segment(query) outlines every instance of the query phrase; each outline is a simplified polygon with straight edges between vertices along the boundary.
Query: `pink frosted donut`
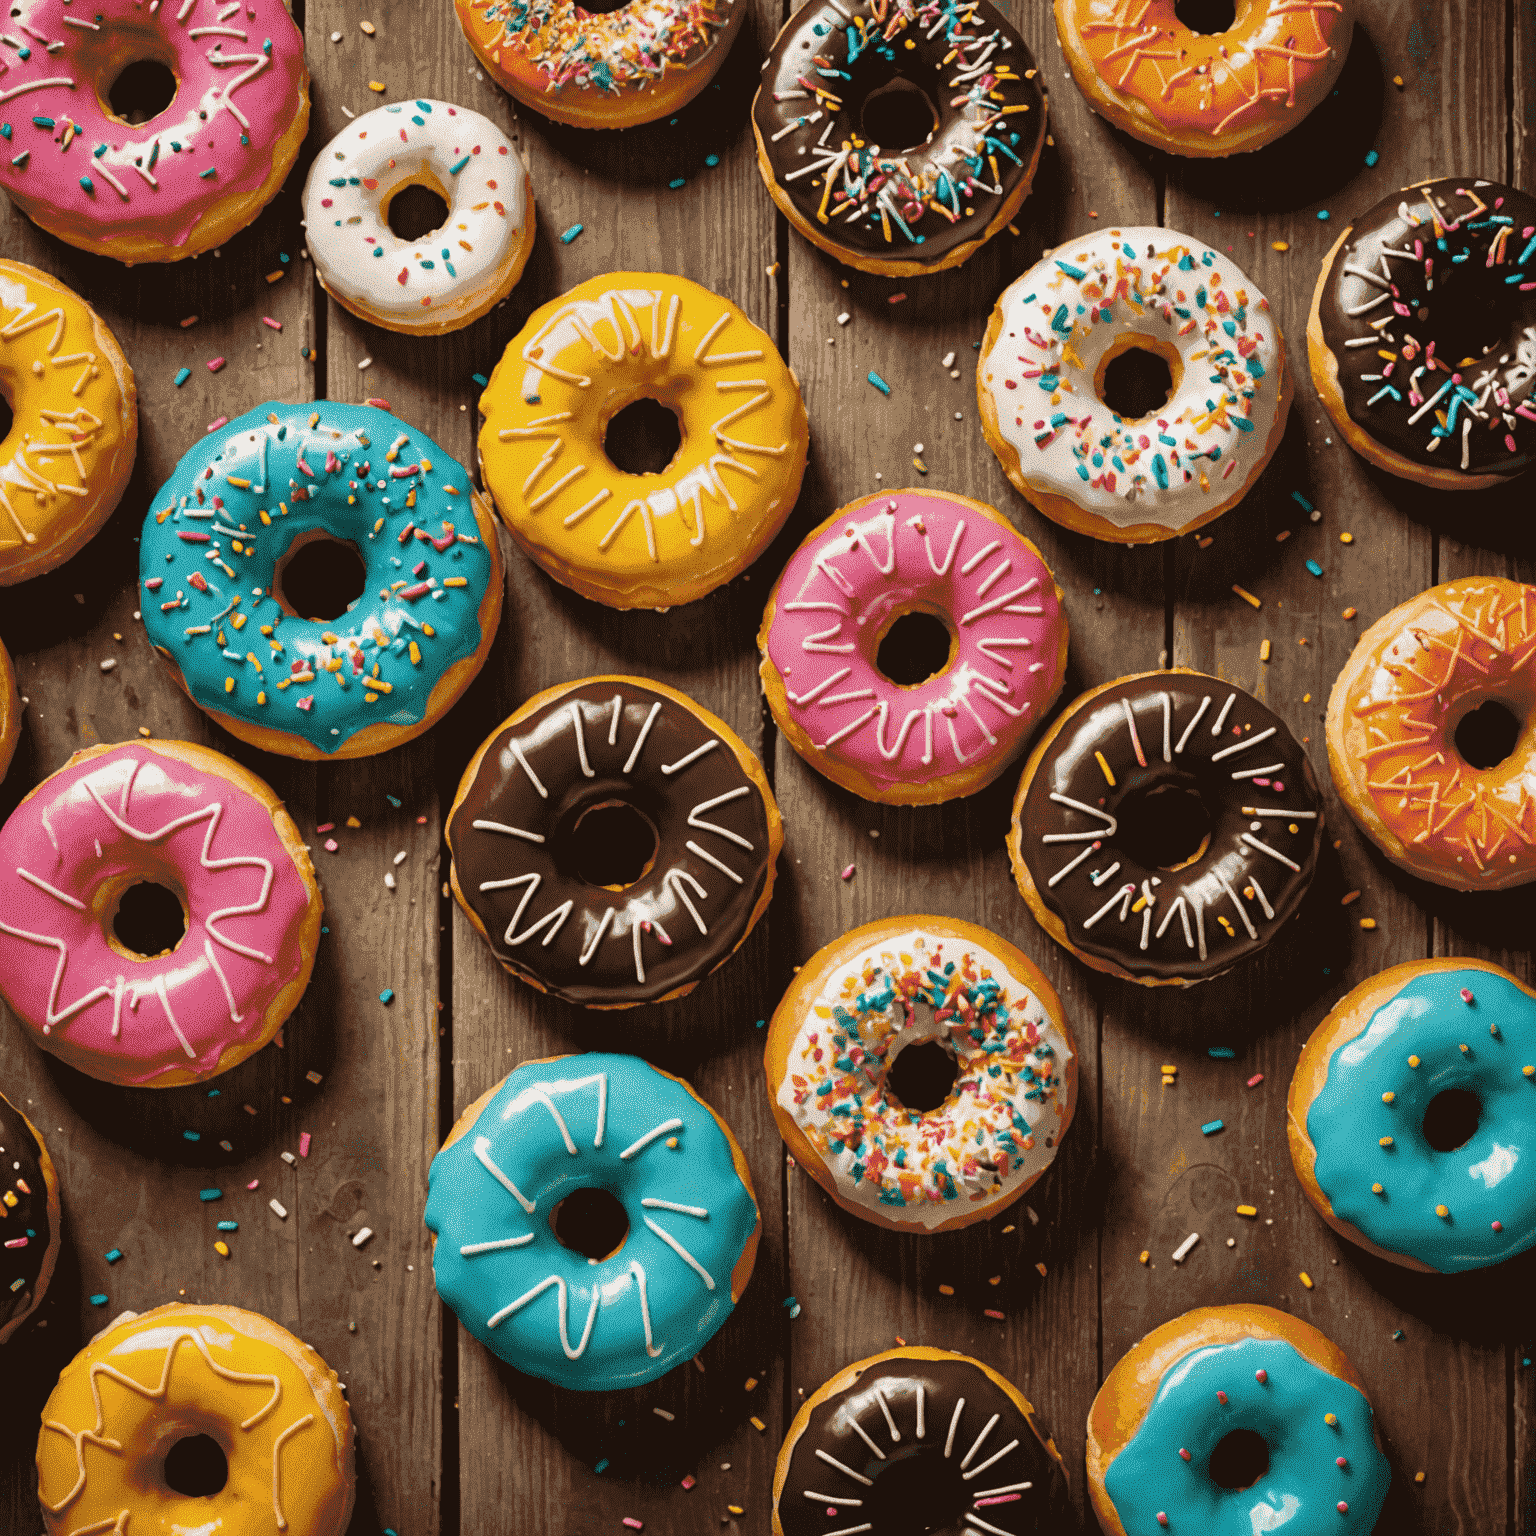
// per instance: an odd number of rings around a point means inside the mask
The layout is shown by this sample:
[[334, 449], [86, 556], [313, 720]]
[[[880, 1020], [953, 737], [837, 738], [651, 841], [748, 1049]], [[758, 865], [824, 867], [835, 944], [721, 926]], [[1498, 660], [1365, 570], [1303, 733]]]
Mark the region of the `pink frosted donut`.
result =
[[297, 1003], [311, 977], [322, 907], [312, 865], [294, 823], [266, 783], [220, 753], [188, 743], [160, 741], [98, 746], [81, 751], [25, 798], [0, 831], [0, 994], [45, 1049], [93, 1077], [121, 1085], [163, 1087], [204, 1079], [235, 1066], [270, 1040]]
[[975, 792], [998, 776], [1039, 726], [1062, 687], [1069, 638], [1061, 592], [1038, 550], [992, 507], [955, 494], [910, 490], [871, 495], [845, 506], [814, 531], [792, 555], [769, 598], [759, 636], [763, 686], [776, 721], [798, 753], [824, 776], [868, 799], [897, 804], [928, 804]]
[[[278, 190], [296, 158], [307, 128], [310, 104], [302, 35], [280, 0], [11, 0], [0, 74], [0, 185], [37, 224], [71, 244], [127, 262], [175, 260], [216, 247], [253, 220]], [[156, 66], [175, 77], [175, 95], [163, 109], [137, 126], [112, 112], [111, 95]]]

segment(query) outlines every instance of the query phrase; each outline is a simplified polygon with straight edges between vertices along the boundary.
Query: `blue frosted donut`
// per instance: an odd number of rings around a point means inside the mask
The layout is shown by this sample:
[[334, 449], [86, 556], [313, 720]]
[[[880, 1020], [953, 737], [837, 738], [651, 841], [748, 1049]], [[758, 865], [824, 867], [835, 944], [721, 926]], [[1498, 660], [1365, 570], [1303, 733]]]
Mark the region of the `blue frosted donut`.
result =
[[[187, 452], [152, 503], [140, 540], [141, 603], [146, 631], [194, 701], [234, 735], [273, 752], [301, 758], [354, 757], [383, 751], [423, 731], [450, 707], [479, 670], [498, 626], [502, 599], [502, 564], [492, 516], [475, 491], [467, 471], [424, 434], [383, 410], [324, 402], [262, 405], [209, 435]], [[323, 539], [352, 546], [366, 571], [362, 594], [335, 619], [299, 616], [287, 599], [283, 575], [296, 551]]]
[[[431, 1166], [425, 1223], [435, 1236], [434, 1273], [438, 1292], [473, 1335], [510, 1365], [564, 1387], [591, 1391], [633, 1386], [655, 1379], [696, 1354], [726, 1320], [751, 1275], [761, 1225], [745, 1158], [728, 1128], [687, 1084], [628, 1055], [590, 1053], [524, 1063], [463, 1114]], [[562, 1244], [554, 1225], [557, 1208], [575, 1192], [604, 1189], [621, 1204], [629, 1229], [617, 1248], [599, 1260]]]
[[[1111, 1536], [1249, 1536], [1270, 1530], [1289, 1536], [1368, 1536], [1376, 1524], [1389, 1487], [1391, 1471], [1377, 1440], [1372, 1409], [1344, 1355], [1323, 1335], [1306, 1323], [1265, 1306], [1199, 1308], [1151, 1332], [1115, 1366], [1094, 1401], [1087, 1426], [1090, 1494], [1099, 1519]], [[1262, 1447], [1241, 1471], [1229, 1452], [1240, 1439]]]
[[1450, 1273], [1496, 1264], [1536, 1244], [1536, 996], [1504, 970], [1482, 961], [1443, 959], [1399, 965], [1372, 978], [1339, 1001], [1306, 1044], [1292, 1081], [1288, 1130], [1293, 1162], [1306, 1193], [1326, 1220], [1348, 1238], [1406, 1267]]

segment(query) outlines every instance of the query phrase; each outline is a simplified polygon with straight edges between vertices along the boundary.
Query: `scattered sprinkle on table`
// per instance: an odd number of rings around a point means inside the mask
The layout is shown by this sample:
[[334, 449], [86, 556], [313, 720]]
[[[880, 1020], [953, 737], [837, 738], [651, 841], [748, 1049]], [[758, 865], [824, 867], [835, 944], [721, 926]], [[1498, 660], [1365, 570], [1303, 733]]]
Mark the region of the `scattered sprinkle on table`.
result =
[[1320, 563], [1313, 559], [1306, 560], [1306, 569], [1315, 577], [1320, 577], [1324, 574]]
[[191, 375], [191, 371], [189, 367], [183, 366], [178, 371], [174, 379], [175, 386], [179, 388], [184, 384]]
[[869, 383], [887, 397], [891, 395], [891, 387], [876, 371], [870, 370], [866, 376]]
[[1237, 1214], [1249, 1218], [1253, 1218], [1257, 1216], [1257, 1208], [1252, 1205], [1239, 1204], [1235, 1209]]
[[603, 1458], [595, 1465], [593, 1470], [597, 1474], [602, 1474], [609, 1467], [610, 1463], [609, 1458]]
[[1374, 167], [1378, 162], [1380, 158], [1378, 152], [1373, 149], [1367, 153], [1364, 158], [1364, 162], [1367, 167]]
[[696, 1484], [696, 1479], [691, 1475], [687, 1475], [681, 1481], [681, 1487], [686, 1491], [691, 1490]]
[[1198, 1232], [1191, 1232], [1171, 1255], [1174, 1263], [1182, 1263], [1189, 1253], [1198, 1243], [1200, 1239]]
[[226, 364], [226, 360], [222, 355], [207, 362], [206, 367], [210, 373], [216, 373], [222, 369]]
[[277, 1215], [279, 1219], [286, 1219], [288, 1213], [286, 1208], [277, 1200], [275, 1198], [268, 1200], [269, 1208]]
[[984, 1315], [988, 1318], [1001, 1321], [1005, 1319], [1005, 1315], [1002, 1311], [994, 1309], [984, 1309]]
[[379, 995], [379, 999], [381, 1003], [387, 1006], [391, 1003], [395, 995], [393, 989], [389, 988], [385, 988]]
[[1262, 606], [1261, 599], [1237, 584], [1233, 584], [1231, 590], [1256, 610]]
[[675, 190], [683, 187], [686, 183], [686, 178], [679, 177], [671, 180], [668, 184], [670, 189]]
[[302, 1159], [308, 1157], [312, 1139], [311, 1133], [305, 1132], [301, 1132], [299, 1139], [299, 1155]]
[[106, 1293], [98, 1293], [90, 1296], [89, 1299], [90, 1304], [95, 1307], [102, 1307], [106, 1305], [109, 1299]]
[[1285, 241], [1274, 241], [1271, 248], [1277, 252], [1283, 253], [1289, 250], [1289, 242]]
[[854, 875], [856, 866], [851, 862], [841, 871], [840, 878], [844, 881], [850, 881]]
[[1328, 221], [1331, 216], [1327, 209], [1318, 210], [1316, 216], [1319, 221]]
[[206, 1188], [199, 1191], [199, 1195], [200, 1201], [207, 1203], [222, 1200], [222, 1190], [218, 1188]]
[[1247, 1085], [1250, 1089], [1262, 1082], [1265, 1075], [1261, 1072], [1255, 1074], [1247, 1081]]
[[1221, 1119], [1216, 1119], [1209, 1122], [1204, 1123], [1201, 1128], [1203, 1135], [1208, 1136], [1212, 1135], [1224, 1129], [1224, 1121]]
[[567, 229], [560, 237], [562, 243], [568, 245], [583, 233], [584, 223], [576, 223]]
[[1208, 1048], [1208, 1056], [1214, 1059], [1235, 1059], [1235, 1049], [1227, 1046], [1213, 1046]]
[[105, 1253], [105, 1260], [110, 1264], [114, 1264], [122, 1259], [124, 1255], [120, 1248], [113, 1248]]
[[366, 1244], [373, 1235], [373, 1229], [365, 1225], [351, 1238], [352, 1246], [359, 1249]]
[[1307, 1272], [1303, 1271], [1299, 1273], [1299, 1278], [1305, 1287], [1309, 1290], [1314, 1288], [1314, 1282]]

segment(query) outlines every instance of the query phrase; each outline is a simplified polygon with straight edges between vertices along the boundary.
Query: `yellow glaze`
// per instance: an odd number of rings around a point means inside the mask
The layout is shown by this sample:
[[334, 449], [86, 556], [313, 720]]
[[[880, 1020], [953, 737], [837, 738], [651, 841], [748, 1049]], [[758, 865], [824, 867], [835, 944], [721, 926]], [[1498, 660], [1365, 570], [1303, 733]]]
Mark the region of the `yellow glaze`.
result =
[[[292, 1532], [294, 1536], [342, 1536], [351, 1517], [354, 1490], [353, 1429], [336, 1376], [313, 1350], [264, 1317], [232, 1307], [171, 1305], [114, 1322], [66, 1367], [45, 1407], [37, 1454], [39, 1496], [49, 1536], [257, 1536]], [[221, 1493], [191, 1498], [171, 1490], [164, 1480], [165, 1455], [176, 1442], [197, 1434], [213, 1437], [228, 1458], [229, 1478]]]
[[[798, 383], [769, 338], [733, 304], [697, 284], [666, 274], [620, 272], [592, 279], [538, 310], [509, 345], [482, 396], [479, 447], [483, 482], [518, 544], [554, 578], [615, 608], [667, 607], [701, 597], [738, 573], [766, 548], [795, 504], [805, 465], [809, 429]], [[682, 445], [660, 474], [630, 474], [617, 469], [603, 451], [608, 422], [626, 406], [649, 397], [672, 409], [679, 421]]]
[[133, 464], [137, 437], [136, 391], [132, 372], [114, 337], [83, 299], [43, 272], [21, 263], [0, 260], [0, 390], [12, 405], [14, 422], [0, 449], [0, 587], [22, 581], [62, 563], [87, 542], [107, 520], [125, 488]]

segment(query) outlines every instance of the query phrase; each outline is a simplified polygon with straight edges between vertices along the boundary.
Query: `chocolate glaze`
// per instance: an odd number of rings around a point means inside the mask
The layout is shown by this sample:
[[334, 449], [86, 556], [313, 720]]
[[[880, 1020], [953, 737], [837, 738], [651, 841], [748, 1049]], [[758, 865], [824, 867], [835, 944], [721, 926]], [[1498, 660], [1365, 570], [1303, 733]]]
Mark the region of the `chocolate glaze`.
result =
[[[48, 1185], [43, 1169], [44, 1148], [23, 1115], [0, 1094], [0, 1340], [40, 1301], [36, 1287], [58, 1237], [48, 1211]], [[8, 1246], [24, 1239], [24, 1247]], [[19, 1278], [24, 1284], [13, 1289]]]
[[[623, 678], [584, 681], [494, 736], [449, 818], [448, 833], [458, 891], [483, 925], [498, 960], [556, 995], [582, 1005], [644, 1003], [700, 979], [726, 959], [745, 935], [769, 871], [770, 823], [761, 791], [742, 769], [732, 745], [676, 701]], [[620, 891], [586, 882], [575, 868], [572, 832], [591, 808], [616, 801], [633, 806], [649, 819], [658, 835], [655, 858], [639, 879]], [[638, 942], [643, 981], [637, 974], [634, 922], [651, 920]], [[478, 820], [536, 835], [540, 840], [474, 826]], [[573, 722], [573, 704], [583, 721], [579, 740]], [[682, 767], [676, 766], [712, 742], [707, 751]], [[563, 920], [555, 915], [567, 901], [572, 905]]]
[[[1126, 679], [1070, 707], [1030, 778], [1014, 827], [1021, 855], [1043, 903], [1064, 923], [1069, 943], [1136, 976], [1204, 979], [1218, 974], [1263, 948], [1298, 907], [1315, 871], [1322, 833], [1321, 800], [1303, 749], [1283, 722], [1246, 692], [1201, 673], [1167, 671]], [[1175, 871], [1149, 862], [1145, 849], [1180, 804], [1158, 799], [1171, 788], [1194, 794], [1209, 821], [1209, 841], [1196, 859]], [[1154, 894], [1149, 927], [1142, 908], [1144, 885]], [[1111, 786], [1095, 754], [1101, 753], [1115, 781]], [[1080, 862], [1052, 886], [1049, 882], [1077, 858]], [[1136, 723], [1135, 742], [1126, 720], [1127, 703]], [[1163, 697], [1169, 700], [1166, 736]]]
[[[1028, 46], [1002, 13], [986, 0], [947, 0], [942, 8], [932, 0], [812, 0], [789, 19], [770, 53], [753, 107], [754, 126], [778, 188], [790, 198], [798, 215], [835, 243], [861, 255], [934, 264], [965, 243], [977, 241], [1021, 181], [1030, 178], [1046, 129], [1046, 102]], [[862, 126], [865, 103], [899, 79], [921, 87], [938, 116], [938, 124], [925, 143], [915, 147], [872, 145]], [[889, 219], [889, 239], [875, 198], [851, 222], [836, 195], [850, 184], [839, 172], [825, 216], [821, 172], [785, 179], [855, 140], [874, 161], [864, 183], [885, 175], [900, 219]], [[994, 42], [982, 73], [962, 81], [967, 62], [981, 63]], [[978, 185], [948, 195], [947, 186], [970, 176]], [[931, 206], [933, 200], [959, 210], [954, 222]], [[782, 130], [820, 111], [819, 119], [777, 137]], [[824, 93], [814, 99], [802, 79]], [[978, 123], [996, 124], [978, 135]]]
[[[827, 1536], [827, 1532], [863, 1528], [869, 1536], [901, 1536], [924, 1530], [972, 1530], [961, 1523], [968, 1511], [1007, 1536], [1030, 1536], [1069, 1528], [1065, 1478], [1057, 1459], [1047, 1449], [1041, 1431], [974, 1361], [958, 1355], [951, 1359], [887, 1357], [864, 1369], [853, 1386], [812, 1409], [807, 1426], [794, 1445], [777, 1512], [784, 1536]], [[922, 1388], [923, 1432], [918, 1438], [918, 1391]], [[900, 1438], [893, 1439], [886, 1408]], [[977, 1507], [978, 1499], [1003, 1500]], [[841, 1467], [819, 1457], [821, 1451]]]
[[[1352, 222], [1347, 239], [1326, 268], [1318, 309], [1324, 340], [1338, 361], [1338, 383], [1348, 417], [1382, 446], [1416, 464], [1478, 475], [1511, 475], [1527, 467], [1536, 448], [1536, 416], [1519, 415], [1516, 406], [1536, 409], [1536, 285], [1536, 255], [1536, 198], [1506, 186], [1454, 176], [1392, 194]], [[1440, 367], [1418, 374], [1416, 395], [1408, 387], [1431, 341], [1466, 389], [1449, 432], [1437, 419], [1458, 396], [1455, 387], [1414, 424], [1408, 419], [1452, 377]], [[1461, 420], [1470, 415], [1474, 423], [1462, 464]], [[1390, 377], [1378, 349], [1398, 353]], [[1375, 273], [1382, 281], [1369, 281], [1359, 271]], [[1384, 261], [1382, 251], [1406, 253]], [[1372, 337], [1371, 346], [1348, 345]]]

